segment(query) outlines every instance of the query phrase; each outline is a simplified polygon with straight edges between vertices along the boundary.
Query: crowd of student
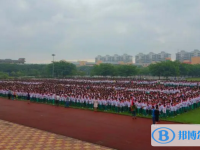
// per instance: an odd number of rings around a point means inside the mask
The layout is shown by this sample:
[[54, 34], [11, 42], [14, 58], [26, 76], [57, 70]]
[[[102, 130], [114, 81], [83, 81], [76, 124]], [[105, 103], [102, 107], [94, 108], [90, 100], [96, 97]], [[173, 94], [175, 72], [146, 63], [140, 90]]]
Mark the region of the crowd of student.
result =
[[152, 107], [155, 107], [157, 104], [160, 113], [160, 117], [174, 116], [198, 107], [200, 107], [200, 96], [199, 83], [195, 82], [172, 82], [150, 81], [145, 81], [118, 79], [113, 80], [111, 79], [63, 79], [61, 80], [32, 80], [4, 81], [0, 81], [0, 96], [4, 97], [8, 97], [11, 99], [30, 99], [31, 102], [44, 103], [55, 105], [59, 105], [69, 107], [77, 107], [90, 109], [94, 109], [94, 103], [97, 102], [97, 109], [103, 111], [111, 111], [119, 113], [130, 113], [133, 103], [136, 107], [136, 113], [146, 116], [147, 115], [151, 115]]

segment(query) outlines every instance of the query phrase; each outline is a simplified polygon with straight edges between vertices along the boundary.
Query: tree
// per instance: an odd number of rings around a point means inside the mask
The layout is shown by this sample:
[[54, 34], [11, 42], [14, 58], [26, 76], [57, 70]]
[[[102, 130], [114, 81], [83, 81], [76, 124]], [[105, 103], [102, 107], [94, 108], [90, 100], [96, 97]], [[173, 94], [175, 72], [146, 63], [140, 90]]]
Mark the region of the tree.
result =
[[116, 71], [116, 75], [123, 76], [132, 76], [136, 75], [138, 71], [136, 66], [132, 65], [118, 65], [115, 67]]
[[[62, 77], [75, 75], [77, 70], [76, 71], [76, 66], [74, 64], [63, 61], [58, 61], [60, 62], [54, 62], [54, 73], [56, 77]], [[50, 75], [51, 77], [52, 73], [53, 63], [52, 63], [48, 65], [47, 66], [48, 75]]]
[[77, 71], [76, 75], [81, 76], [85, 76], [87, 74], [85, 72], [81, 71]]
[[16, 74], [13, 70], [10, 75], [14, 77], [16, 76]]
[[19, 71], [17, 72], [16, 73], [16, 77], [24, 76], [23, 75], [23, 73]]
[[138, 74], [141, 75], [150, 75], [151, 73], [149, 67], [138, 67]]
[[0, 79], [8, 79], [9, 77], [10, 76], [6, 73], [2, 72], [0, 72]]
[[93, 68], [93, 66], [79, 66], [81, 67], [77, 67], [77, 71], [80, 71], [85, 73], [85, 75], [90, 75]]
[[0, 69], [1, 71], [6, 73], [11, 76], [16, 76], [17, 71], [18, 72], [22, 72], [21, 73], [20, 75], [27, 76], [33, 76], [33, 74], [39, 75], [39, 74], [35, 72], [39, 72], [40, 74], [45, 76], [47, 72], [46, 73], [45, 67], [48, 65], [44, 64], [22, 64], [24, 65], [16, 64], [0, 64]]
[[151, 64], [149, 65], [149, 69], [151, 73], [151, 75], [155, 76], [159, 76], [159, 80], [160, 79], [162, 68], [161, 63], [160, 66], [157, 62], [157, 64]]
[[180, 75], [182, 76], [186, 76], [190, 73], [189, 72], [191, 65], [182, 63], [179, 63]]
[[149, 67], [150, 70], [152, 75], [157, 76], [159, 76], [160, 79], [160, 76], [163, 76], [167, 78], [170, 76], [178, 76], [180, 73], [179, 66], [177, 62], [167, 61], [162, 61], [164, 62], [160, 62], [155, 64], [151, 64]]
[[101, 64], [99, 65], [95, 65], [91, 71], [91, 75], [108, 76], [112, 76], [116, 75], [116, 73], [114, 65], [110, 64]]
[[136, 66], [132, 65], [120, 65], [104, 64], [99, 64], [101, 65], [97, 65], [93, 66], [93, 67], [91, 71], [91, 75], [108, 76], [133, 76], [137, 74], [137, 70], [138, 71]]

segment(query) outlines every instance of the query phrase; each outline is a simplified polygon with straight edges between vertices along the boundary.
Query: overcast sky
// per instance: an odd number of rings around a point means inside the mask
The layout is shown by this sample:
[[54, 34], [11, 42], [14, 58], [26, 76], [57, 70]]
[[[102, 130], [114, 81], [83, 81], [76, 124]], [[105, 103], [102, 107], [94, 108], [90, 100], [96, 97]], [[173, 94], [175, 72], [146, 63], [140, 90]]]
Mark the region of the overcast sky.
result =
[[191, 51], [195, 49], [200, 49], [200, 0], [0, 0], [0, 59], [10, 58], [17, 59], [21, 57], [26, 58], [27, 63], [50, 63], [52, 60], [52, 52], [56, 54], [55, 60], [87, 60], [92, 61], [98, 54], [103, 55], [109, 54], [110, 55], [127, 53], [134, 56], [140, 52], [144, 53], [165, 51], [171, 53], [173, 58], [175, 58], [175, 53], [183, 49], [187, 51]]

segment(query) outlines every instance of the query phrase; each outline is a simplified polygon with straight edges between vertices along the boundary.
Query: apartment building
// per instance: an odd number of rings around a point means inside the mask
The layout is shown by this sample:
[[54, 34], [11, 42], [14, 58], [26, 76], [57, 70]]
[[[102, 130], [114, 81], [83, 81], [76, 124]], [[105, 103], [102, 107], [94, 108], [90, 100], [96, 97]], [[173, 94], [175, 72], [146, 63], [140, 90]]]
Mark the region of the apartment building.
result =
[[194, 49], [196, 50], [189, 52], [187, 52], [183, 50], [179, 51], [181, 52], [176, 53], [176, 60], [184, 63], [185, 62], [189, 62], [193, 64], [195, 64], [195, 62], [199, 62], [198, 58], [199, 60], [200, 58], [200, 51], [198, 49]]
[[24, 64], [25, 62], [25, 58], [19, 58], [18, 60], [6, 59], [0, 59], [0, 63], [4, 63], [13, 64]]
[[151, 52], [147, 54], [140, 53], [135, 56], [135, 65], [146, 66], [147, 66], [152, 63], [160, 62], [162, 61], [171, 60], [171, 54], [167, 53], [163, 51], [157, 54], [153, 53], [154, 52]]
[[95, 63], [98, 64], [103, 63], [118, 64], [132, 64], [132, 56], [127, 54], [119, 55], [116, 54], [113, 56], [108, 55], [104, 56], [98, 55], [95, 59]]

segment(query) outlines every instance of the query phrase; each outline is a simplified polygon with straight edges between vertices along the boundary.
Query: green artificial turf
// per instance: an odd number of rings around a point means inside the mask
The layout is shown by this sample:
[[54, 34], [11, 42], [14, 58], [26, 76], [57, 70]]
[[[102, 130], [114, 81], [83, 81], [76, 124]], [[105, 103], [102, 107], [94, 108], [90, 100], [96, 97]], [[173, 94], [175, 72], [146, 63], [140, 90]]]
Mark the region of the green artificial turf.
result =
[[200, 78], [188, 78], [185, 80], [190, 81], [200, 81]]
[[200, 124], [200, 108], [197, 108], [197, 109], [189, 111], [189, 112], [184, 113], [180, 115], [174, 116], [176, 117], [170, 117], [162, 120], [171, 121], [184, 123], [193, 124]]

